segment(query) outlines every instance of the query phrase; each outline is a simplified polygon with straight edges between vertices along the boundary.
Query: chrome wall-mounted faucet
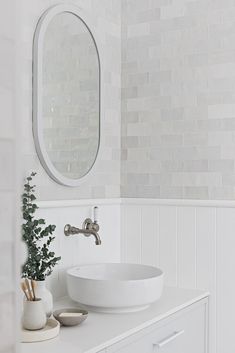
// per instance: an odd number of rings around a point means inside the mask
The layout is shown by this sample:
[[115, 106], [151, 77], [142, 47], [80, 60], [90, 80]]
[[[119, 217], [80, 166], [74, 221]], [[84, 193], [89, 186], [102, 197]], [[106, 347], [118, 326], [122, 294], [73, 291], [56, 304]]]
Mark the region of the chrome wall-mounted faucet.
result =
[[91, 236], [92, 234], [95, 238], [95, 243], [96, 245], [100, 245], [101, 244], [101, 240], [98, 233], [100, 227], [99, 227], [97, 218], [98, 214], [98, 208], [97, 206], [93, 208], [94, 212], [94, 220], [93, 222], [90, 218], [86, 218], [84, 222], [83, 223], [82, 228], [78, 228], [70, 225], [71, 224], [66, 224], [64, 228], [64, 234], [67, 236], [78, 234], [82, 234], [87, 237]]

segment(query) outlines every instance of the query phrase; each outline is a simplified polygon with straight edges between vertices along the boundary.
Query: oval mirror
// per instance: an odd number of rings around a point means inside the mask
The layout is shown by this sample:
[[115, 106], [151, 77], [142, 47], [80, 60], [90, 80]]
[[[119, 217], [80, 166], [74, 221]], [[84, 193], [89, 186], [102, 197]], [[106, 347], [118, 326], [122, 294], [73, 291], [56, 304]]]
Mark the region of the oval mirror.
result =
[[96, 43], [92, 34], [86, 23], [78, 16], [77, 9], [71, 6], [59, 5], [47, 11], [40, 20], [37, 26], [34, 39], [33, 78], [33, 129], [36, 148], [40, 161], [47, 172], [52, 178], [63, 185], [76, 186], [80, 183], [84, 176], [88, 174], [96, 160], [100, 141], [100, 61]]

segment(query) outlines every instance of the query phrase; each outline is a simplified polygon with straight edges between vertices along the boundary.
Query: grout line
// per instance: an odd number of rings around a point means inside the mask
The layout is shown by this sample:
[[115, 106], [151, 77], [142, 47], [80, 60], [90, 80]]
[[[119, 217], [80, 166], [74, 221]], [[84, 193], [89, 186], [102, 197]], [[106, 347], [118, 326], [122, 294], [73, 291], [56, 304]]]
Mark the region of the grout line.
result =
[[159, 255], [158, 264], [161, 269], [161, 254], [160, 256], [161, 252], [160, 250], [161, 246], [161, 215], [160, 217], [161, 211], [161, 206], [158, 206], [158, 212], [159, 216], [158, 223], [158, 227], [159, 235], [158, 240], [159, 250], [158, 248]]
[[198, 256], [197, 251], [198, 244], [197, 241], [198, 240], [197, 233], [197, 209], [195, 206], [194, 213], [194, 236], [195, 240], [194, 238], [195, 254], [195, 281], [194, 286], [195, 284], [195, 289], [197, 288], [198, 282], [198, 269], [197, 267], [198, 263], [197, 254]]
[[159, 209], [160, 210], [159, 206], [156, 206], [155, 212], [153, 213], [156, 213], [156, 246], [157, 262], [155, 259], [155, 265], [160, 267], [160, 213]]
[[178, 209], [177, 205], [175, 210], [176, 220], [176, 235], [175, 233], [176, 241], [176, 250], [175, 248], [176, 254], [176, 287], [179, 287], [179, 272], [178, 255]]
[[217, 292], [218, 288], [217, 283], [218, 283], [217, 272], [217, 259], [218, 251], [217, 253], [218, 241], [218, 234], [217, 225], [218, 211], [215, 207], [215, 265], [215, 300], [215, 321], [216, 322], [215, 329], [215, 336], [214, 340], [215, 346], [215, 352], [217, 352], [217, 340], [218, 334], [217, 336], [218, 328], [217, 311]]
[[122, 220], [121, 209], [120, 204], [118, 208], [119, 216], [119, 234], [118, 232], [119, 240], [119, 262], [122, 262]]
[[122, 244], [121, 251], [121, 258], [122, 262], [126, 262], [126, 208], [125, 211], [124, 213], [122, 209], [127, 207], [124, 205], [124, 207], [121, 207], [121, 238], [122, 236], [121, 243]]
[[143, 245], [142, 247], [143, 241], [143, 209], [144, 208], [140, 207], [140, 264], [142, 264], [143, 256]]

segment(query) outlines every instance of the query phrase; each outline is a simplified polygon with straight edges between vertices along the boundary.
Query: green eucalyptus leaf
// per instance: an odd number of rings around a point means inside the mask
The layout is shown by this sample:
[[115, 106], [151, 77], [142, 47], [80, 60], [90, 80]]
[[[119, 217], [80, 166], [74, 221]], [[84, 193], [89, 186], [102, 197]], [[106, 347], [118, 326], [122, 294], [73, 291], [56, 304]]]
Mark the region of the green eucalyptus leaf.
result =
[[34, 194], [36, 186], [31, 184], [32, 180], [36, 173], [32, 172], [26, 179], [27, 183], [24, 184], [24, 191], [22, 195], [22, 214], [24, 222], [22, 225], [22, 238], [28, 248], [28, 259], [22, 267], [22, 277], [26, 277], [37, 280], [43, 280], [52, 273], [53, 267], [60, 261], [61, 257], [56, 257], [54, 252], [49, 250], [50, 244], [56, 238], [52, 235], [57, 226], [54, 225], [48, 225], [43, 229], [38, 225], [44, 225], [46, 224], [45, 220], [41, 218], [37, 219], [35, 215], [38, 206], [31, 202], [36, 200], [36, 196]]

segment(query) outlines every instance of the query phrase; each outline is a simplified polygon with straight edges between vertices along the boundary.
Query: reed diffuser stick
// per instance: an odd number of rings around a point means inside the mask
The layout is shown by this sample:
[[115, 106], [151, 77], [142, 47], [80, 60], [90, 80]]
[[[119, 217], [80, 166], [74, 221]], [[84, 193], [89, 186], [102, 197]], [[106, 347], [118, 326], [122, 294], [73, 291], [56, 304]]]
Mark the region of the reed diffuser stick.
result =
[[22, 282], [21, 285], [21, 287], [26, 297], [27, 301], [30, 301], [30, 299], [27, 292], [27, 288], [25, 282]]
[[35, 281], [31, 279], [31, 286], [33, 294], [33, 299], [35, 302], [36, 298], [35, 292], [36, 286], [36, 281]]
[[28, 292], [28, 296], [29, 294], [30, 301], [33, 301], [33, 297], [30, 286], [30, 285], [29, 281], [26, 277], [25, 282]]

